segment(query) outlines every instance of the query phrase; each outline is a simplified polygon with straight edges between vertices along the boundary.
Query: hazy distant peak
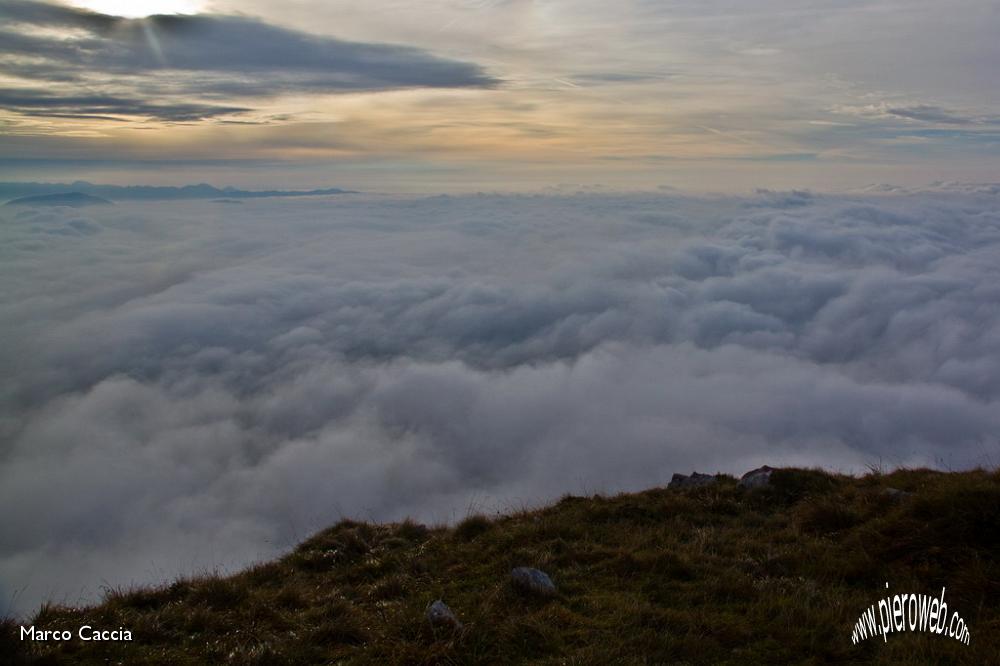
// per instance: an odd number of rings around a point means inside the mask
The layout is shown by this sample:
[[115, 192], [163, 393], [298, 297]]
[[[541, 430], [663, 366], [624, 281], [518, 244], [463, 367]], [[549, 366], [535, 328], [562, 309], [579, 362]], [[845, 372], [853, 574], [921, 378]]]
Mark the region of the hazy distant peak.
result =
[[56, 206], [83, 207], [99, 205], [113, 205], [111, 201], [100, 197], [78, 192], [68, 192], [43, 195], [28, 196], [8, 201], [5, 205], [12, 206]]
[[61, 183], [15, 182], [0, 182], [0, 198], [17, 197], [64, 196], [68, 190], [78, 195], [83, 194], [93, 197], [117, 200], [156, 200], [240, 198], [293, 197], [304, 196], [316, 196], [352, 193], [352, 191], [336, 188], [305, 190], [243, 190], [232, 187], [220, 188], [204, 183], [194, 185], [174, 186], [132, 185], [127, 186], [94, 184], [84, 181], [76, 181], [71, 184]]

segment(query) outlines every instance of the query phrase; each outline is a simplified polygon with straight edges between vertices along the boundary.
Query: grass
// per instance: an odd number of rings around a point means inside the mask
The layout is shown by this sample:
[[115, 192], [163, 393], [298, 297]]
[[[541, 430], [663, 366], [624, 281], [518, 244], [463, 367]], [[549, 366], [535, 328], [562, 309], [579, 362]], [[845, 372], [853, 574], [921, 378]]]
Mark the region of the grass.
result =
[[[312, 537], [283, 558], [228, 577], [200, 577], [153, 588], [109, 591], [101, 604], [89, 608], [43, 607], [31, 621], [38, 628], [76, 630], [81, 624], [132, 630], [133, 643], [21, 643], [15, 622], [0, 623], [0, 651], [10, 663], [65, 664], [466, 664], [489, 663], [580, 664], [774, 664], [779, 663], [1000, 664], [1000, 473], [980, 471], [953, 473], [909, 469], [854, 478], [812, 470], [778, 470], [769, 487], [748, 492], [727, 477], [714, 486], [681, 490], [658, 489], [614, 497], [566, 497], [551, 507], [500, 517], [471, 516], [453, 528], [429, 528], [410, 522], [382, 525], [345, 521]], [[852, 644], [851, 631], [860, 613], [886, 595], [885, 582], [893, 593], [947, 593], [946, 600], [968, 623], [972, 638], [969, 646], [939, 635], [903, 633]], [[535, 599], [511, 588], [508, 573], [513, 566], [535, 566], [550, 574], [560, 591], [553, 599]], [[465, 624], [461, 632], [431, 626], [423, 617], [428, 602], [441, 597]], [[882, 492], [889, 486], [914, 493], [901, 498]]]

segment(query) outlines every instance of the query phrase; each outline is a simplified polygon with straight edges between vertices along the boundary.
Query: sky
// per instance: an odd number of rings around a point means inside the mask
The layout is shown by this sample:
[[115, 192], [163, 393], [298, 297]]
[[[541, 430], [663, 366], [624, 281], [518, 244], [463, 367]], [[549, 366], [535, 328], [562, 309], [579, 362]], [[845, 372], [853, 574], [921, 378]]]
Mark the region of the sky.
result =
[[695, 191], [745, 192], [757, 187], [835, 191], [881, 182], [914, 187], [936, 181], [992, 182], [1000, 160], [1000, 7], [991, 0], [876, 0], [655, 1], [651, 0], [375, 0], [363, 3], [329, 0], [81, 0], [64, 3], [5, 0], [0, 6], [0, 178], [7, 180], [86, 180], [123, 184], [182, 184], [192, 182], [271, 188], [334, 186], [376, 192], [530, 191], [568, 185], [634, 191], [669, 186]]

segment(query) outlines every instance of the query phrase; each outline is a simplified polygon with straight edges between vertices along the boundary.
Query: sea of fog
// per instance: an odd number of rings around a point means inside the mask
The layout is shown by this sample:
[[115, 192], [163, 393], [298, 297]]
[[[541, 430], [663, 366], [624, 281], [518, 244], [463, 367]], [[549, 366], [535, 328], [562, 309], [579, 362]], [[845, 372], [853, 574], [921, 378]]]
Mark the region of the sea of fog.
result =
[[394, 198], [363, 195], [303, 199], [130, 203], [82, 209], [0, 207], [0, 611], [30, 613], [44, 599], [73, 604], [98, 599], [102, 588], [169, 580], [178, 575], [229, 569], [284, 552], [313, 531], [341, 519], [452, 521], [469, 513], [535, 505], [567, 493], [609, 493], [664, 484], [674, 472], [741, 472], [761, 464], [822, 466], [844, 472], [903, 465], [961, 469], [1000, 461], [1000, 187], [937, 188], [920, 192], [823, 196], [797, 192], [694, 198], [668, 194]]

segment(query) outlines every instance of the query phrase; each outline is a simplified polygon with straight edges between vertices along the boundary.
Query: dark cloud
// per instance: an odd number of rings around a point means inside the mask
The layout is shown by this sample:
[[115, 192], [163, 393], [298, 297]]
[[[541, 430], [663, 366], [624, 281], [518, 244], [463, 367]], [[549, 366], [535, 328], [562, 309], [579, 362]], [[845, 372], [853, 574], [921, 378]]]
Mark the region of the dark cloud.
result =
[[[39, 89], [25, 102], [26, 90], [7, 95], [18, 99], [0, 101], [0, 109], [81, 116], [113, 112], [175, 120], [205, 118], [243, 110], [241, 106], [204, 104], [235, 97], [270, 96], [286, 93], [330, 93], [352, 91], [375, 91], [421, 87], [491, 87], [500, 83], [476, 64], [442, 58], [417, 48], [387, 44], [352, 42], [295, 31], [243, 16], [198, 15], [188, 16], [154, 16], [143, 19], [124, 19], [59, 5], [17, 1], [0, 4], [0, 55], [5, 59], [0, 70], [8, 75], [63, 84], [61, 89]], [[76, 29], [63, 36], [22, 30], [21, 26]], [[95, 102], [78, 90], [101, 90]], [[151, 96], [159, 101], [143, 104], [137, 101]], [[198, 100], [175, 101], [186, 97]]]
[[1000, 203], [996, 187], [934, 187], [934, 191], [903, 195], [833, 196], [762, 191], [750, 197], [698, 199], [674, 195], [402, 198], [365, 197], [305, 200], [255, 200], [234, 208], [205, 203], [125, 204], [98, 211], [0, 209], [0, 274], [6, 293], [0, 308], [0, 505], [22, 507], [5, 515], [0, 553], [0, 597], [24, 587], [18, 602], [23, 609], [49, 596], [92, 595], [100, 584], [124, 584], [268, 557], [343, 515], [449, 521], [474, 504], [503, 507], [573, 492], [615, 491], [665, 483], [676, 470], [741, 472], [760, 464], [803, 464], [859, 471], [867, 463], [962, 467], [996, 462], [1000, 409]]
[[627, 72], [590, 72], [573, 75], [571, 80], [575, 83], [582, 85], [610, 85], [619, 84], [642, 83], [665, 80], [675, 75], [669, 72], [653, 73]]
[[248, 111], [246, 107], [223, 106], [185, 103], [151, 104], [141, 100], [105, 95], [55, 95], [29, 89], [10, 89], [0, 91], [0, 108], [15, 111], [24, 115], [72, 118], [90, 118], [99, 117], [103, 114], [118, 114], [130, 116], [142, 116], [170, 121], [189, 121]]
[[22, 23], [23, 24], [87, 29], [99, 33], [110, 30], [123, 19], [106, 15], [80, 8], [31, 0], [6, 0], [0, 9], [0, 15], [10, 24]]

